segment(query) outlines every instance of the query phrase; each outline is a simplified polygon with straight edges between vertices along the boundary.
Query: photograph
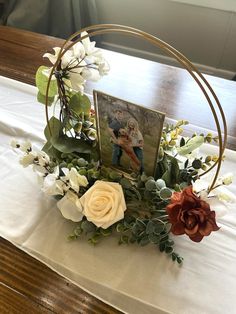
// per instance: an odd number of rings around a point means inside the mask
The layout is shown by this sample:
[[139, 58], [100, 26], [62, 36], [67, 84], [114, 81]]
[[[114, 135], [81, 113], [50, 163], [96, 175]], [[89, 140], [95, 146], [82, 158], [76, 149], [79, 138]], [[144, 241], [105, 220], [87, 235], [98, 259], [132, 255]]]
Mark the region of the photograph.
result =
[[144, 173], [149, 176], [153, 176], [155, 172], [157, 160], [157, 156], [161, 137], [165, 114], [161, 112], [143, 107], [115, 97], [111, 96], [99, 91], [93, 91], [94, 101], [97, 120], [97, 128], [99, 144], [100, 160], [103, 165], [114, 168], [128, 175], [136, 175]]

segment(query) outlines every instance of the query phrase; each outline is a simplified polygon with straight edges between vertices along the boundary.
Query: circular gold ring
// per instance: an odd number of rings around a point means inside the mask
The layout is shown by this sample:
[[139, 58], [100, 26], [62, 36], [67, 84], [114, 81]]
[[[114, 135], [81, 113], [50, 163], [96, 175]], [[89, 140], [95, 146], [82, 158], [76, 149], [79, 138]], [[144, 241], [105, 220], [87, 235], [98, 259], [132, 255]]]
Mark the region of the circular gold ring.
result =
[[[216, 125], [219, 141], [219, 147], [218, 160], [206, 171], [201, 174], [201, 176], [212, 170], [216, 165], [217, 167], [209, 189], [209, 191], [213, 189], [218, 177], [221, 166], [223, 154], [226, 146], [227, 138], [227, 125], [223, 109], [213, 89], [207, 80], [187, 58], [177, 50], [162, 40], [150, 34], [134, 28], [126, 26], [113, 24], [101, 24], [84, 28], [70, 36], [64, 43], [60, 50], [58, 57], [52, 68], [51, 73], [50, 73], [46, 90], [46, 104], [45, 108], [46, 112], [46, 118], [50, 133], [51, 133], [49, 122], [48, 105], [48, 97], [49, 87], [52, 77], [54, 71], [57, 67], [62, 57], [67, 50], [71, 49], [73, 45], [88, 37], [111, 33], [120, 33], [125, 35], [129, 35], [140, 38], [147, 41], [165, 51], [169, 55], [177, 60], [189, 73], [198, 85], [207, 101], [212, 113]], [[81, 35], [85, 30], [88, 34], [81, 36]], [[222, 133], [220, 121], [222, 124], [223, 128], [223, 138]], [[218, 110], [218, 114], [215, 108], [215, 105]], [[218, 115], [220, 116], [220, 120], [219, 119]], [[212, 101], [213, 98], [214, 104]]]

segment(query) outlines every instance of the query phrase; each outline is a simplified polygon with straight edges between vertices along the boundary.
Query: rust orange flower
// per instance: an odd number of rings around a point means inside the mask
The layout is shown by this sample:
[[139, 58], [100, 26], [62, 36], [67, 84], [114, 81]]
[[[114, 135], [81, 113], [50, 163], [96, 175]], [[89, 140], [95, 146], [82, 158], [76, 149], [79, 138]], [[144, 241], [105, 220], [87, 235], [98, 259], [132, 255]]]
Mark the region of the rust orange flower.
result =
[[172, 225], [171, 232], [176, 235], [180, 235], [184, 234], [188, 235], [191, 240], [195, 242], [200, 242], [204, 236], [208, 236], [213, 231], [220, 230], [216, 223], [215, 216], [215, 211], [211, 211], [209, 204], [205, 201], [200, 199], [197, 195], [193, 193], [192, 186], [190, 186], [179, 192], [174, 192], [171, 198], [170, 204], [165, 208], [169, 216], [169, 220]]

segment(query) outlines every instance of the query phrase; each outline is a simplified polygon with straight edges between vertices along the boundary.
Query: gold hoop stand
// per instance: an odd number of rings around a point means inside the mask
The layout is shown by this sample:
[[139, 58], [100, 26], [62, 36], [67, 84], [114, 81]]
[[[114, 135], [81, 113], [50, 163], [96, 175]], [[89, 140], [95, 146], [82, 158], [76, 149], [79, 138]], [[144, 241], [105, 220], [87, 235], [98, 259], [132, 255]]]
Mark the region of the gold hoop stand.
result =
[[[54, 70], [58, 67], [60, 61], [65, 52], [71, 48], [75, 44], [88, 37], [111, 33], [121, 33], [121, 34], [134, 36], [149, 42], [155, 46], [159, 47], [169, 55], [174, 58], [186, 69], [196, 82], [204, 95], [213, 115], [216, 125], [219, 141], [219, 148], [218, 159], [208, 170], [201, 174], [201, 176], [212, 170], [216, 166], [217, 166], [209, 191], [213, 189], [217, 180], [221, 166], [223, 154], [226, 146], [227, 136], [227, 125], [223, 109], [214, 91], [207, 80], [187, 58], [177, 50], [165, 42], [150, 34], [134, 28], [126, 26], [113, 24], [101, 24], [84, 28], [70, 36], [65, 42], [61, 48], [56, 61], [52, 68], [49, 78], [46, 91], [46, 118], [50, 133], [51, 133], [49, 122], [48, 105], [48, 97], [49, 87]], [[83, 31], [89, 32], [84, 36], [80, 36]], [[220, 120], [223, 126], [223, 133], [221, 127]], [[215, 108], [219, 109], [217, 114], [217, 112]]]

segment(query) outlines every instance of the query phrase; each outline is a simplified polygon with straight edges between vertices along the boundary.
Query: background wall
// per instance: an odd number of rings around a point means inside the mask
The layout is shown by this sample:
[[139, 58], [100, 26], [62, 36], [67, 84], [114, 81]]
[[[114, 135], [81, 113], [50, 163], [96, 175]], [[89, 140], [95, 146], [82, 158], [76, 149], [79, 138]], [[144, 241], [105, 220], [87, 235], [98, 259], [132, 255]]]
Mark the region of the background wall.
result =
[[[148, 32], [156, 36], [172, 45], [198, 66], [200, 70], [206, 73], [231, 79], [235, 76], [236, 72], [236, 0], [226, 0], [222, 1], [218, 0], [151, 0], [97, 0], [96, 3], [99, 23], [113, 23], [122, 24], [135, 27]], [[102, 37], [101, 46], [108, 49], [130, 54], [160, 62], [173, 65], [177, 65], [175, 61], [171, 58], [163, 55], [162, 51], [158, 50], [154, 47], [143, 41], [123, 36], [111, 34]]]

